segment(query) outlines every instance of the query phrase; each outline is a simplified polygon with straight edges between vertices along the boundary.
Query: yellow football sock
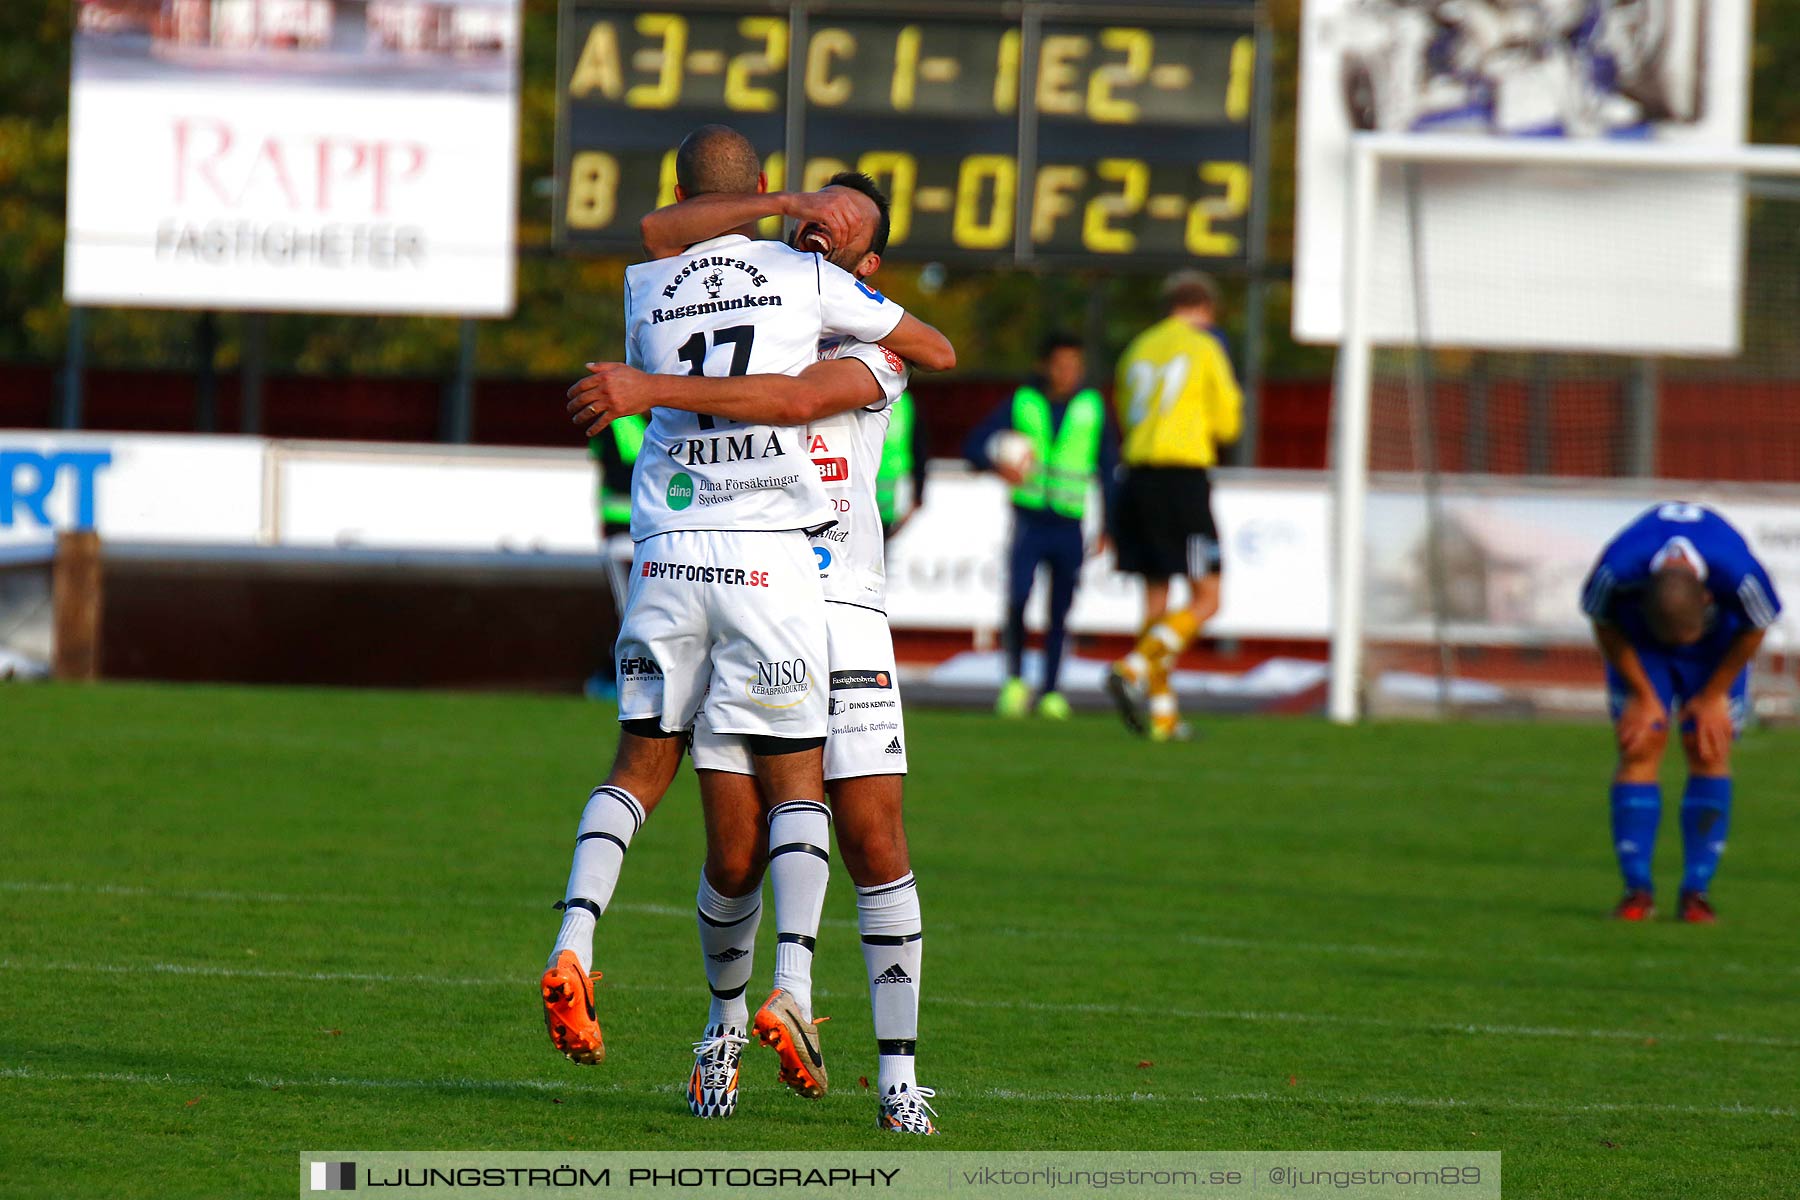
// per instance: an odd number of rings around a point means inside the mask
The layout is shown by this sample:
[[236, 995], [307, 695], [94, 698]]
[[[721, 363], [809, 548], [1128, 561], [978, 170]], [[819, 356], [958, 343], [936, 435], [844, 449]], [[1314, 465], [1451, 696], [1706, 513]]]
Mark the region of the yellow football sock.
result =
[[1163, 622], [1179, 641], [1179, 645], [1175, 649], [1176, 654], [1190, 645], [1199, 633], [1200, 623], [1191, 609], [1184, 608], [1167, 616]]
[[1115, 669], [1122, 673], [1133, 685], [1142, 685], [1148, 679], [1151, 667], [1156, 657], [1143, 652], [1144, 641], [1156, 622], [1147, 620], [1140, 629], [1139, 639], [1130, 652], [1114, 664]]
[[1166, 740], [1173, 736], [1180, 725], [1178, 699], [1171, 682], [1172, 655], [1168, 659], [1157, 660], [1151, 665], [1148, 682], [1148, 712], [1153, 740]]
[[1148, 708], [1153, 730], [1165, 733], [1174, 729], [1179, 722], [1179, 712], [1177, 696], [1172, 689], [1168, 687], [1165, 675], [1163, 688], [1150, 693]]
[[1172, 662], [1197, 636], [1200, 624], [1190, 609], [1182, 609], [1168, 614], [1150, 625], [1140, 638], [1134, 652], [1150, 662]]

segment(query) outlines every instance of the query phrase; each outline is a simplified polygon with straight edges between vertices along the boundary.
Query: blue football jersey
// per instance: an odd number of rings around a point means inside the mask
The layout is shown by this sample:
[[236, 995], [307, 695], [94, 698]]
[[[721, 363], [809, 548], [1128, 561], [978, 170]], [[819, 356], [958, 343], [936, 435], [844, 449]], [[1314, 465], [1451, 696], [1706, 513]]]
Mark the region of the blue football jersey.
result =
[[[1635, 646], [1658, 648], [1661, 652], [1705, 657], [1716, 656], [1745, 629], [1766, 628], [1776, 621], [1782, 608], [1772, 580], [1739, 532], [1720, 515], [1705, 507], [1686, 503], [1666, 503], [1649, 510], [1621, 530], [1605, 548], [1583, 586], [1581, 607], [1590, 618], [1617, 626]], [[1655, 640], [1641, 611], [1641, 596], [1653, 572], [1675, 555], [1701, 565], [1713, 603], [1708, 632], [1696, 645], [1679, 648], [1665, 646]]]

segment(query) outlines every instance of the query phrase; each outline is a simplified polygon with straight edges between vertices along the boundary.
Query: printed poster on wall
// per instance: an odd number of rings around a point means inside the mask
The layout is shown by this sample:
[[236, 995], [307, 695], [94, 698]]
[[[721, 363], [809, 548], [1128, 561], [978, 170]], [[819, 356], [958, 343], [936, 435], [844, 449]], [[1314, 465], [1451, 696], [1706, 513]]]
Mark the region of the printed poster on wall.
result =
[[[1302, 16], [1293, 332], [1302, 341], [1331, 343], [1342, 339], [1351, 138], [1361, 131], [1422, 138], [1525, 139], [1724, 149], [1742, 144], [1747, 121], [1750, 11], [1744, 0], [1308, 0]], [[1728, 355], [1740, 345], [1743, 196], [1738, 178], [1715, 173], [1431, 165], [1414, 173], [1411, 210], [1402, 171], [1391, 166], [1378, 181], [1372, 283], [1365, 309], [1377, 344], [1428, 340], [1438, 346]]]
[[72, 76], [65, 298], [70, 304], [501, 316], [513, 311], [521, 0], [77, 0]]

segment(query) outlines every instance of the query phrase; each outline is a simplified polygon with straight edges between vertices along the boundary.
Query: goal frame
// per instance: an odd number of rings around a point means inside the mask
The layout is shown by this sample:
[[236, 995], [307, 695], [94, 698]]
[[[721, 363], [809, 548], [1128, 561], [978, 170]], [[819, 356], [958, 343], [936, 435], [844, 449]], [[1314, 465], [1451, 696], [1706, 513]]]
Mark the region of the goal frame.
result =
[[1374, 272], [1373, 254], [1380, 173], [1385, 163], [1551, 166], [1681, 172], [1716, 171], [1800, 179], [1800, 146], [1703, 147], [1663, 143], [1521, 139], [1362, 133], [1351, 137], [1344, 252], [1342, 337], [1336, 363], [1332, 425], [1333, 560], [1328, 715], [1334, 723], [1353, 724], [1363, 716], [1366, 516], [1370, 485], [1370, 430], [1375, 343], [1368, 307]]

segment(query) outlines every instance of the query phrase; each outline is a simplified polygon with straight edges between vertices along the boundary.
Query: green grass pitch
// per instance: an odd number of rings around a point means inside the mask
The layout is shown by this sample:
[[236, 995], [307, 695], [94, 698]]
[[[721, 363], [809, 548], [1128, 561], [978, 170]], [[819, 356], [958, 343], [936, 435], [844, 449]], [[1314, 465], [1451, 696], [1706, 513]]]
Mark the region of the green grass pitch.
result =
[[[1606, 829], [1607, 734], [1598, 726], [1382, 725], [1345, 731], [1302, 719], [1202, 721], [1204, 741], [1170, 748], [1136, 743], [1107, 719], [1003, 724], [980, 714], [911, 713], [909, 823], [927, 924], [920, 1079], [937, 1090], [943, 1149], [1501, 1149], [1508, 1197], [1775, 1197], [1800, 1193], [1800, 941], [1793, 862], [1800, 843], [1800, 735], [1764, 731], [1740, 744], [1734, 841], [1716, 888], [1722, 924], [1619, 926], [1601, 919], [1616, 891]], [[291, 1195], [300, 1150], [894, 1148], [859, 1081], [875, 1059], [850, 887], [838, 868], [816, 962], [835, 1092], [810, 1104], [777, 1087], [772, 1054], [752, 1045], [738, 1117], [706, 1124], [687, 1116], [680, 1095], [703, 1010], [692, 910], [701, 828], [688, 774], [636, 841], [598, 943], [607, 1063], [578, 1069], [549, 1049], [535, 995], [580, 807], [610, 758], [611, 711], [573, 700], [315, 691], [45, 686], [0, 691], [0, 1195]], [[1670, 897], [1679, 867], [1670, 787], [1658, 871]], [[765, 921], [754, 990], [772, 970], [772, 922]]]

